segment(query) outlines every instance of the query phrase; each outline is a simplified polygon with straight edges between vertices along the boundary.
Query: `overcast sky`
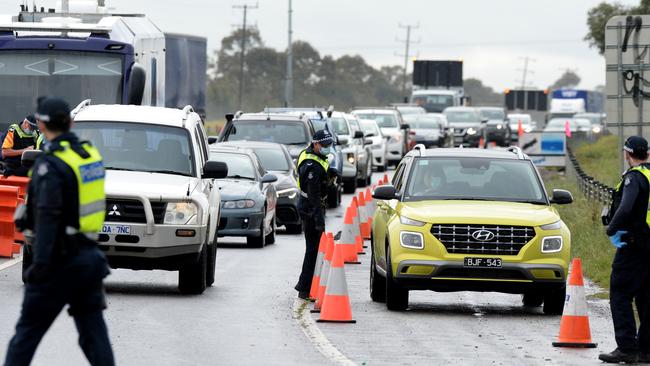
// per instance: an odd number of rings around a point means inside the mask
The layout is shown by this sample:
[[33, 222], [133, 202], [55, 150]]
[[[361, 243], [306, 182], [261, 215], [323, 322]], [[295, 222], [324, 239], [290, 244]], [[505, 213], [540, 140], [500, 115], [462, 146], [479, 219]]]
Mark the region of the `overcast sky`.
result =
[[[605, 82], [604, 59], [582, 39], [587, 32], [586, 15], [589, 8], [597, 4], [602, 0], [491, 0], [293, 0], [294, 14], [294, 39], [308, 41], [322, 53], [337, 56], [344, 54], [361, 54], [371, 65], [403, 64], [403, 59], [395, 54], [404, 54], [404, 44], [397, 41], [405, 38], [407, 31], [399, 28], [399, 24], [420, 24], [413, 32], [412, 54], [420, 59], [462, 59], [465, 63], [465, 77], [475, 77], [499, 91], [521, 85], [523, 57], [530, 57], [528, 85], [543, 88], [551, 84], [566, 69], [575, 70], [583, 79], [581, 87], [591, 88]], [[232, 31], [242, 20], [242, 10], [232, 8], [233, 5], [256, 4], [255, 0], [244, 1], [218, 0], [106, 0], [107, 5], [121, 12], [147, 13], [155, 23], [165, 31], [194, 34], [208, 37], [210, 50], [218, 48], [221, 39]], [[259, 8], [249, 12], [249, 22], [258, 27], [266, 45], [280, 49], [287, 48], [287, 16], [288, 0], [259, 0]], [[0, 0], [0, 14], [16, 13], [21, 0]], [[38, 6], [53, 7], [56, 0], [36, 0]], [[637, 4], [639, 0], [621, 0], [625, 4]]]

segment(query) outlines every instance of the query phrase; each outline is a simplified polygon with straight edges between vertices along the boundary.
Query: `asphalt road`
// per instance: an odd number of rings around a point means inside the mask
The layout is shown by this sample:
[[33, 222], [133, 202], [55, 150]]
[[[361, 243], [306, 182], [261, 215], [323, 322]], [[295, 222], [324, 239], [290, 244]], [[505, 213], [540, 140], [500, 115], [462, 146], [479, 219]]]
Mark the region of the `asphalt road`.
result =
[[[304, 248], [302, 235], [280, 235], [276, 244], [260, 249], [246, 249], [238, 239], [224, 238], [220, 240], [215, 285], [199, 296], [182, 296], [176, 291], [177, 274], [171, 272], [114, 270], [107, 280], [108, 306], [106, 316], [118, 365], [295, 365], [346, 364], [389, 365], [452, 364], [525, 365], [556, 364], [560, 365], [599, 364], [597, 353], [615, 348], [608, 303], [602, 300], [589, 300], [592, 334], [599, 347], [593, 350], [558, 349], [550, 346], [559, 329], [560, 316], [544, 316], [540, 309], [523, 309], [519, 296], [489, 293], [453, 293], [411, 292], [410, 310], [402, 313], [388, 312], [383, 304], [373, 303], [368, 296], [369, 256], [361, 256], [362, 265], [347, 265], [346, 270], [355, 324], [325, 324], [312, 322], [318, 317], [300, 309], [293, 286], [297, 279]], [[76, 332], [73, 321], [63, 312], [43, 340], [33, 365], [82, 365], [87, 363], [76, 343]], [[20, 310], [22, 295], [19, 264], [0, 271], [0, 356], [2, 360]], [[343, 208], [328, 212], [328, 230], [337, 231], [342, 220]], [[351, 196], [345, 196], [344, 204], [348, 204]]]

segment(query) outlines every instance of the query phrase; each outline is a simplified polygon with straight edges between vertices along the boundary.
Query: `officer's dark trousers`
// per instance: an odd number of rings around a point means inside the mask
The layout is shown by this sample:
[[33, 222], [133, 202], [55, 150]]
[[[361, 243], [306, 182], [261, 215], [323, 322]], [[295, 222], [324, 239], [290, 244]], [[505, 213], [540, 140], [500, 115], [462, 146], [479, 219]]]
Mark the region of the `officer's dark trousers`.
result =
[[306, 244], [306, 249], [301, 273], [298, 284], [296, 285], [295, 289], [300, 292], [309, 292], [310, 290], [312, 279], [314, 273], [320, 239], [323, 232], [322, 230], [316, 230], [314, 221], [312, 217], [303, 216], [303, 227]]
[[6, 357], [6, 366], [15, 366], [29, 365], [40, 341], [63, 308], [68, 304], [68, 312], [73, 316], [79, 335], [78, 342], [91, 365], [114, 365], [113, 355], [105, 322], [102, 314], [105, 304], [102, 281], [106, 274], [107, 269], [104, 256], [95, 248], [81, 250], [79, 255], [54, 270], [47, 280], [35, 284], [30, 283], [25, 286], [25, 295], [21, 315], [16, 327], [16, 333], [9, 345]]
[[[639, 351], [650, 355], [650, 267], [647, 262], [650, 257], [650, 250], [626, 246], [617, 250], [612, 266], [612, 270], [610, 282], [610, 303], [615, 331], [615, 336], [618, 348], [623, 352], [632, 353]], [[641, 325], [637, 328], [632, 305], [635, 297]]]

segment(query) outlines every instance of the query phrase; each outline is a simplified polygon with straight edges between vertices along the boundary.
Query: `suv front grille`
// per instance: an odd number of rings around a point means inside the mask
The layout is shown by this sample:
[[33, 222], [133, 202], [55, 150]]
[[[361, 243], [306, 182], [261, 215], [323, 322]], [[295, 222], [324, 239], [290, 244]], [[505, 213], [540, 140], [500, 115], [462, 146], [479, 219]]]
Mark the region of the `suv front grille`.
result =
[[[105, 222], [146, 223], [146, 219], [143, 205], [139, 200], [117, 199], [106, 198], [106, 211]], [[151, 202], [155, 224], [162, 224], [164, 221], [164, 217], [166, 209], [166, 202]]]
[[521, 249], [525, 245], [535, 237], [534, 227], [516, 226], [485, 225], [450, 224], [433, 224], [430, 232], [444, 245], [448, 253], [453, 254], [517, 255]]

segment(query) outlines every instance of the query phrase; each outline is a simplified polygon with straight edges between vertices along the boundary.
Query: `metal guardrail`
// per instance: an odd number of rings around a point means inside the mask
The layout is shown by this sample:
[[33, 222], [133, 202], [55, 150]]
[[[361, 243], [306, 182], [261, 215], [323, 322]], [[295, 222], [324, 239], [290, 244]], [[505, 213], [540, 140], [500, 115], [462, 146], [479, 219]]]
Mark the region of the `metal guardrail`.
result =
[[579, 188], [588, 198], [597, 200], [602, 203], [606, 204], [610, 204], [613, 196], [614, 189], [600, 182], [593, 177], [588, 175], [582, 168], [572, 151], [570, 147], [567, 147], [567, 155], [569, 160], [569, 164], [575, 172]]

